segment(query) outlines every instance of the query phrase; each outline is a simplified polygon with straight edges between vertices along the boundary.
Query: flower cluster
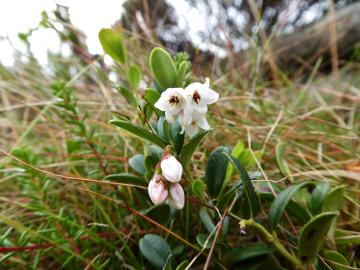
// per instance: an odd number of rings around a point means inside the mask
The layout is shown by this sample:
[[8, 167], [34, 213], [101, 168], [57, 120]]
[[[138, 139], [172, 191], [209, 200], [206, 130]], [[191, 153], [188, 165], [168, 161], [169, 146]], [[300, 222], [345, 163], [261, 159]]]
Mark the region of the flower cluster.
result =
[[207, 77], [204, 84], [197, 82], [188, 85], [185, 89], [181, 88], [169, 88], [164, 91], [159, 99], [155, 104], [155, 107], [162, 111], [164, 110], [166, 119], [169, 123], [173, 123], [178, 118], [179, 122], [182, 127], [182, 131], [192, 137], [199, 132], [199, 128], [206, 130], [208, 130], [210, 127], [206, 118], [205, 115], [208, 109], [207, 105], [214, 103], [218, 100], [219, 94], [212, 90], [209, 86], [210, 83]]
[[181, 179], [183, 170], [181, 163], [172, 155], [165, 155], [160, 163], [160, 167], [150, 181], [148, 187], [148, 191], [151, 201], [156, 205], [164, 203], [164, 202], [175, 208], [180, 209], [184, 208], [184, 200], [185, 198], [183, 189], [179, 183]]

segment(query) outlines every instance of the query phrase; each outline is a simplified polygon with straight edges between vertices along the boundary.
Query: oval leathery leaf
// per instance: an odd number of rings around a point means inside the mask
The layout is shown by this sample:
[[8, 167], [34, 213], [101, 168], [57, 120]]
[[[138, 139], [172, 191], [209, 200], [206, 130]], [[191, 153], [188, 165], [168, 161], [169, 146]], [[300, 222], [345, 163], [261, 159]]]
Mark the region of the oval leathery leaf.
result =
[[313, 262], [320, 250], [325, 237], [327, 234], [331, 224], [333, 220], [338, 214], [337, 212], [324, 212], [312, 218], [308, 223], [304, 225], [300, 232], [300, 236], [298, 242], [299, 253], [299, 257], [304, 263], [308, 264]]
[[275, 230], [285, 209], [289, 202], [291, 198], [296, 192], [305, 187], [311, 185], [315, 185], [311, 182], [303, 182], [289, 187], [278, 194], [277, 195], [272, 204], [269, 211], [269, 215], [268, 217], [271, 231]]

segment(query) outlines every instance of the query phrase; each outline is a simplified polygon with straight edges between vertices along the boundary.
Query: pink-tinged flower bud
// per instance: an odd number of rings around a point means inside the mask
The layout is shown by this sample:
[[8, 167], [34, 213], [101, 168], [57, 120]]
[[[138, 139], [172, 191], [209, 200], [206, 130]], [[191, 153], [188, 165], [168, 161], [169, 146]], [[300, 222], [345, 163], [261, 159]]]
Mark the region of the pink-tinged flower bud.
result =
[[156, 205], [163, 203], [168, 197], [168, 191], [165, 185], [162, 181], [161, 178], [162, 178], [161, 175], [159, 175], [155, 174], [150, 182], [149, 181], [148, 190], [149, 196], [152, 202]]
[[164, 176], [166, 180], [174, 183], [180, 181], [182, 176], [183, 169], [181, 164], [174, 156], [170, 155], [166, 156], [165, 156], [161, 162], [160, 167], [161, 165], [162, 175]]
[[168, 204], [174, 207], [174, 208], [181, 209], [184, 207], [185, 199], [184, 191], [180, 184], [179, 183], [175, 183], [170, 185], [170, 189], [169, 190], [170, 192], [168, 200]]

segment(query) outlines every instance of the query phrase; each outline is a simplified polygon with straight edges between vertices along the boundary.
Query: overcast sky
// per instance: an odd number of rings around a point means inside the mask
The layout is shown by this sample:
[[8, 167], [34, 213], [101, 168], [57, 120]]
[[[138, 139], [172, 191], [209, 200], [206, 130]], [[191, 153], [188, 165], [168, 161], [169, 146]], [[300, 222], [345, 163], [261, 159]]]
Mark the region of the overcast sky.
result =
[[[19, 32], [27, 32], [29, 29], [37, 26], [41, 19], [41, 12], [44, 10], [49, 13], [55, 9], [57, 3], [62, 4], [69, 7], [71, 19], [74, 25], [85, 32], [88, 38], [87, 40], [90, 52], [95, 53], [103, 53], [102, 49], [97, 37], [98, 31], [102, 28], [111, 26], [120, 16], [122, 12], [122, 5], [124, 1], [120, 0], [55, 0], [11, 0], [7, 1], [3, 0], [1, 4], [0, 15], [0, 37], [8, 37], [11, 41], [12, 45], [18, 49], [24, 51], [24, 46], [19, 40], [17, 36]], [[51, 30], [46, 30], [42, 29], [34, 33], [30, 40], [32, 51], [39, 60], [41, 64], [47, 64], [47, 49], [55, 52], [59, 50], [60, 44], [57, 34]], [[13, 63], [13, 49], [7, 40], [0, 40], [0, 61], [4, 64], [8, 66]]]

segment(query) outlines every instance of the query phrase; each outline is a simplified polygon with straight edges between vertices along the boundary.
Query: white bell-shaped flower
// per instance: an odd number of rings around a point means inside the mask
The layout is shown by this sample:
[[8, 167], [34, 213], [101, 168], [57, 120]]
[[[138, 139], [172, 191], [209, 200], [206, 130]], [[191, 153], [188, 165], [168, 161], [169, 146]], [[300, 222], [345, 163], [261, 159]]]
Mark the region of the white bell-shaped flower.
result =
[[188, 136], [192, 137], [198, 133], [200, 129], [206, 130], [210, 129], [210, 127], [206, 118], [205, 119], [205, 114], [201, 113], [200, 112], [195, 110], [192, 114], [192, 120], [190, 124], [186, 125], [182, 125], [182, 129], [183, 128], [182, 132], [185, 132]]
[[175, 183], [180, 181], [182, 176], [183, 168], [181, 164], [175, 157], [171, 155], [166, 155], [162, 160], [160, 164], [161, 170], [162, 170], [162, 174], [167, 181]]
[[162, 92], [162, 93], [159, 99], [154, 105], [154, 106], [160, 110], [165, 112], [165, 116], [167, 121], [171, 123], [175, 121], [177, 116], [183, 111], [185, 107], [187, 102], [184, 89], [180, 88], [169, 88]]
[[205, 83], [201, 84], [203, 83], [196, 82], [189, 85], [185, 88], [186, 96], [188, 101], [194, 109], [198, 111], [203, 114], [207, 112], [207, 105], [215, 103], [219, 98], [219, 94], [210, 88], [210, 85], [209, 78], [206, 78]]
[[149, 183], [148, 188], [148, 193], [151, 200], [155, 205], [158, 205], [164, 202], [168, 199], [169, 192], [165, 184], [161, 179], [163, 177], [160, 175], [155, 174]]
[[181, 209], [184, 207], [185, 199], [184, 191], [182, 187], [179, 183], [173, 183], [175, 184], [171, 184], [169, 189], [170, 193], [168, 198], [167, 203], [171, 206], [177, 209]]

